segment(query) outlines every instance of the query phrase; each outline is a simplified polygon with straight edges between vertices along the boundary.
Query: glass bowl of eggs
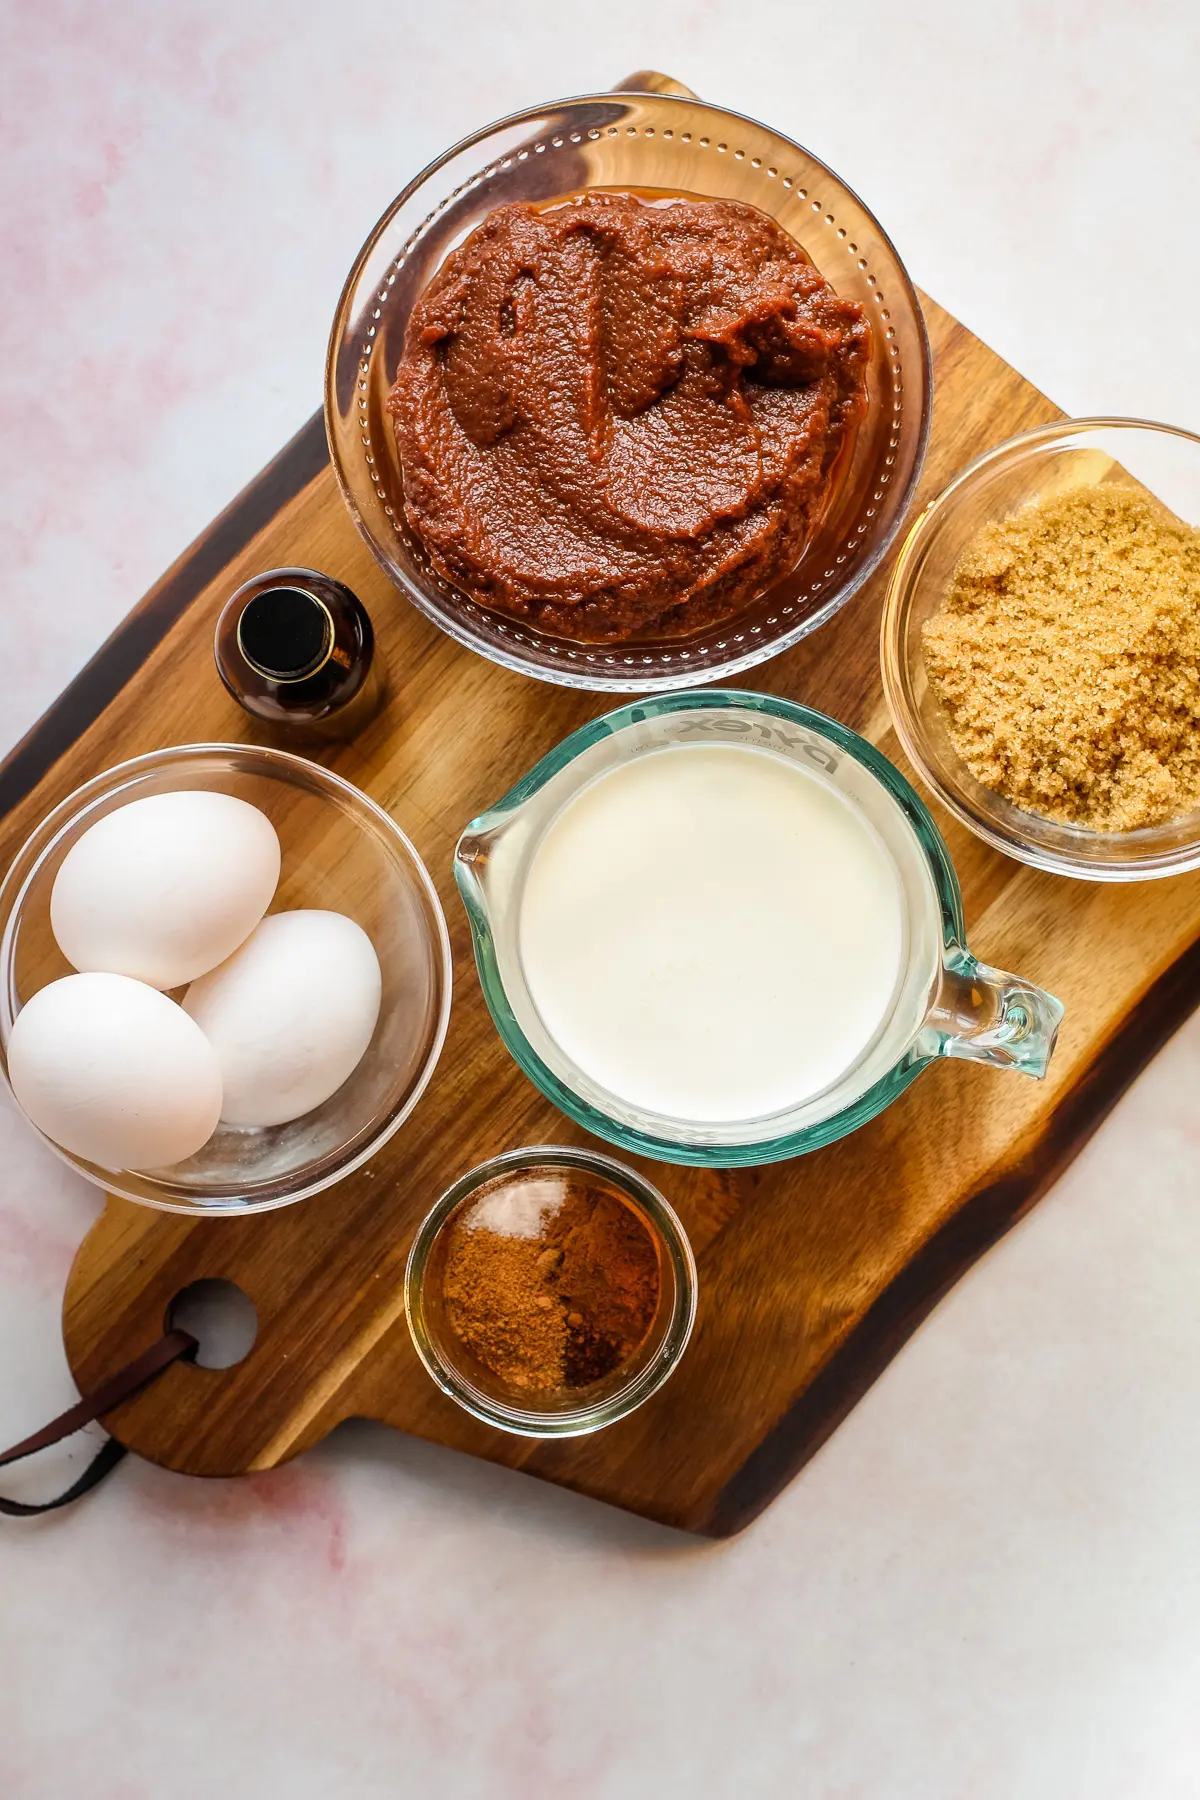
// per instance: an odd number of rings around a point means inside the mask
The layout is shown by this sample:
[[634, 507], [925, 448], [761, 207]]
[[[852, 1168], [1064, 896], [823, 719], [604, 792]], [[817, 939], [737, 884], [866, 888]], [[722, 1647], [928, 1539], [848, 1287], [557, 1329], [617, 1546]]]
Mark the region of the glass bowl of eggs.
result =
[[299, 756], [265, 747], [203, 744], [163, 749], [111, 768], [72, 794], [32, 833], [0, 886], [0, 1071], [24, 1114], [57, 1154], [95, 1184], [131, 1201], [186, 1214], [270, 1210], [312, 1196], [362, 1165], [403, 1125], [430, 1080], [446, 1034], [451, 998], [451, 956], [445, 918], [432, 881], [413, 845], [382, 809], [340, 777]]

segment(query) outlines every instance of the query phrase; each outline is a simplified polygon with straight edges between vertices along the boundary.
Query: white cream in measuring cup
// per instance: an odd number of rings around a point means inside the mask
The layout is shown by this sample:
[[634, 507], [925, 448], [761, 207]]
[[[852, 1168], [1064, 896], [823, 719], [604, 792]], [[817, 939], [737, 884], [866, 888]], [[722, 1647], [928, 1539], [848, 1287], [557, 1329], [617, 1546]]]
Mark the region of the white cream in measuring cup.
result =
[[891, 1010], [902, 973], [905, 939], [903, 898], [894, 862], [872, 825], [839, 790], [787, 757], [753, 745], [703, 742], [661, 747], [607, 771], [577, 793], [548, 825], [533, 851], [519, 902], [518, 947], [525, 983], [546, 1030], [577, 1067], [608, 1092], [651, 1112], [698, 1122], [762, 1118], [817, 1095], [860, 1059]]

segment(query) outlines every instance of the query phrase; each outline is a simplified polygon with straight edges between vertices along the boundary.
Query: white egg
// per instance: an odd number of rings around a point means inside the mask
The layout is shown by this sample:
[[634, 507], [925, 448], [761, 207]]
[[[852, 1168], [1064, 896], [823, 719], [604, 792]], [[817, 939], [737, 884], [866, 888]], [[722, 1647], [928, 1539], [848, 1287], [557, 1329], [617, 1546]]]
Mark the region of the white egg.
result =
[[318, 1107], [338, 1089], [358, 1065], [372, 1037], [380, 1008], [382, 983], [378, 958], [368, 935], [351, 918], [326, 910], [298, 910], [269, 915], [227, 962], [192, 984], [182, 1004], [214, 1046], [221, 1067], [224, 1095], [221, 1117], [228, 1124], [262, 1127], [286, 1123]]
[[9, 1042], [9, 1078], [17, 1101], [39, 1130], [69, 1152], [109, 1170], [159, 1168], [183, 1161], [201, 1148], [218, 1125], [222, 1095], [219, 1062], [213, 1047], [183, 1009], [151, 986], [119, 974], [83, 973], [56, 980], [33, 995], [16, 1016]]
[[181, 985], [221, 963], [242, 943], [265, 913], [279, 880], [281, 853], [275, 829], [261, 810], [227, 793], [201, 790], [179, 790], [132, 801], [97, 821], [69, 850], [56, 876], [50, 906], [52, 930], [63, 954], [76, 970], [121, 973], [165, 990]]

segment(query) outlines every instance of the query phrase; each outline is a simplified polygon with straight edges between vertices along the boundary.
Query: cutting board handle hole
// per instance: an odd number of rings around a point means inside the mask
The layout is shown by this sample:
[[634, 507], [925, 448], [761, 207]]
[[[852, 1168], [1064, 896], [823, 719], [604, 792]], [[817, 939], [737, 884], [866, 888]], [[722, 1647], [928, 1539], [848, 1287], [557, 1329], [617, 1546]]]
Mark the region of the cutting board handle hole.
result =
[[199, 1348], [193, 1361], [199, 1366], [211, 1369], [226, 1369], [243, 1361], [253, 1347], [258, 1333], [257, 1309], [248, 1295], [234, 1283], [225, 1279], [207, 1278], [193, 1282], [179, 1292], [168, 1306], [165, 1317], [166, 1330], [180, 1328], [191, 1333], [198, 1340]]

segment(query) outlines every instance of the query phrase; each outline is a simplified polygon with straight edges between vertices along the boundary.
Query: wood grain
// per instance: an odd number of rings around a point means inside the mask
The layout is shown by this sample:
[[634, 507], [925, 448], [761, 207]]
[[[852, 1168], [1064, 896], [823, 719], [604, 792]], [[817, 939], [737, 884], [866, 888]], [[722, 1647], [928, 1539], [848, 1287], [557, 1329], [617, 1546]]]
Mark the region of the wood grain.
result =
[[[950, 1284], [1037, 1198], [1200, 994], [1200, 875], [1129, 887], [1090, 887], [1044, 876], [998, 857], [939, 812], [964, 888], [972, 949], [1058, 993], [1068, 1009], [1049, 1080], [1041, 1085], [957, 1062], [934, 1066], [887, 1112], [849, 1140], [789, 1164], [722, 1174], [644, 1165], [682, 1214], [698, 1257], [701, 1302], [695, 1339], [673, 1381], [636, 1415], [591, 1439], [545, 1445], [507, 1437], [466, 1418], [424, 1375], [407, 1336], [400, 1293], [405, 1256], [418, 1219], [450, 1180], [489, 1154], [524, 1143], [584, 1141], [517, 1071], [495, 1035], [480, 996], [449, 862], [457, 832], [557, 741], [604, 706], [597, 697], [527, 681], [460, 650], [393, 593], [351, 526], [310, 426], [169, 576], [0, 773], [11, 810], [0, 828], [0, 860], [7, 861], [41, 815], [96, 770], [161, 743], [259, 738], [218, 684], [209, 646], [221, 603], [248, 575], [285, 561], [320, 567], [354, 587], [373, 612], [393, 698], [362, 738], [326, 759], [393, 813], [429, 864], [450, 922], [457, 973], [450, 1035], [433, 1083], [409, 1124], [369, 1168], [306, 1204], [259, 1218], [194, 1221], [111, 1201], [79, 1252], [65, 1297], [64, 1334], [73, 1374], [86, 1389], [156, 1336], [173, 1295], [201, 1275], [234, 1279], [258, 1306], [260, 1336], [245, 1362], [225, 1372], [178, 1366], [106, 1422], [131, 1449], [175, 1469], [212, 1476], [268, 1467], [305, 1450], [347, 1416], [368, 1416], [691, 1530], [720, 1536], [742, 1528], [801, 1467]], [[1057, 415], [1051, 404], [953, 319], [926, 301], [938, 393], [923, 493], [928, 498], [969, 458], [1009, 434]], [[814, 705], [851, 724], [900, 761], [877, 679], [877, 630], [886, 569], [823, 630], [758, 672], [757, 687]]]

